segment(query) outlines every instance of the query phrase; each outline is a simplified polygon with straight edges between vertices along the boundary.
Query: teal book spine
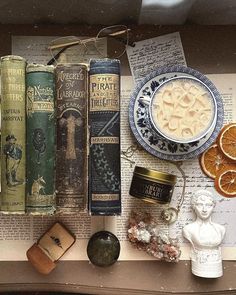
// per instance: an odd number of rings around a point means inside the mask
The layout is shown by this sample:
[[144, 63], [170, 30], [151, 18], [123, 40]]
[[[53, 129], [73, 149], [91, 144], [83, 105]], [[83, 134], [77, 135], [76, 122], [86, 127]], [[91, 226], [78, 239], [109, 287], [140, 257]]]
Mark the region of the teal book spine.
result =
[[27, 184], [26, 188], [27, 192], [26, 203], [26, 209], [27, 213], [36, 214], [53, 214], [56, 208], [55, 199], [55, 112], [55, 105], [54, 67], [34, 64], [29, 64], [26, 69], [26, 86], [27, 108]]

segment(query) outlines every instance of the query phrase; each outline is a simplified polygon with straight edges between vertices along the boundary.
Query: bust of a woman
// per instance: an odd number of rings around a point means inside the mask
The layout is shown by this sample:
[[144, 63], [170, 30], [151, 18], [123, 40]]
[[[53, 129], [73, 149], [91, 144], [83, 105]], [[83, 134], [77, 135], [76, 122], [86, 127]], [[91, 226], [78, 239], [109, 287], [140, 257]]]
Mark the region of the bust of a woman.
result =
[[212, 222], [211, 217], [212, 212], [215, 206], [215, 202], [212, 196], [212, 193], [206, 190], [198, 190], [193, 197], [191, 201], [192, 208], [196, 214], [196, 220], [183, 228], [183, 234], [186, 239], [191, 243], [191, 259], [192, 273], [197, 276], [208, 278], [215, 278], [219, 277], [223, 275], [221, 249], [220, 245], [224, 237], [225, 233], [225, 227], [219, 224]]

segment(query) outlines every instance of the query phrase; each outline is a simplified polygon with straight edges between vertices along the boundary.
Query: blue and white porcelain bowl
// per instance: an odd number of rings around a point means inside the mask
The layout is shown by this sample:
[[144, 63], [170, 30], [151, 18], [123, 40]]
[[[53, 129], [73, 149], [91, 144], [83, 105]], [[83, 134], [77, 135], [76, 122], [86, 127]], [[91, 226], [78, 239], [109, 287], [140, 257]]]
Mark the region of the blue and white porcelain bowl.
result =
[[[203, 74], [189, 67], [179, 65], [168, 67], [162, 67], [152, 72], [137, 84], [131, 96], [129, 107], [129, 121], [132, 132], [138, 143], [149, 153], [161, 159], [173, 161], [179, 161], [191, 159], [196, 157], [206, 150], [216, 139], [223, 125], [224, 113], [223, 102], [220, 93], [212, 82]], [[163, 83], [168, 80], [175, 77], [179, 77], [181, 76], [186, 76], [198, 79], [208, 87], [214, 96], [217, 106], [216, 121], [212, 126], [211, 130], [201, 139], [191, 143], [179, 143], [173, 142], [167, 139], [153, 131], [148, 114], [148, 106], [142, 101], [149, 97], [151, 98], [156, 89]]]

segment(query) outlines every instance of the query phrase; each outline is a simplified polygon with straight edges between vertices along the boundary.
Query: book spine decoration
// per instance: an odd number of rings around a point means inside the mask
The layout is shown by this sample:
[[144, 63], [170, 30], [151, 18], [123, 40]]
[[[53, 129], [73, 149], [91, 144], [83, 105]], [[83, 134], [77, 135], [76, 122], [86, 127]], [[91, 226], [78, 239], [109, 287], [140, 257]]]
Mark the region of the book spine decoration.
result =
[[121, 213], [121, 187], [120, 164], [120, 64], [118, 60], [104, 59], [99, 60], [91, 60], [90, 64], [89, 107], [90, 142], [89, 165], [89, 210], [92, 215], [117, 215]]
[[28, 64], [26, 71], [26, 86], [27, 108], [27, 189], [26, 212], [33, 214], [52, 214], [55, 210], [55, 158], [55, 126], [54, 103], [55, 94], [54, 79], [54, 67], [34, 64]]
[[1, 211], [7, 213], [25, 213], [25, 178], [26, 174], [25, 163], [25, 146], [26, 138], [25, 115], [25, 72], [26, 62], [22, 57], [10, 55], [1, 58], [1, 92], [2, 112], [1, 125], [2, 129], [1, 152], [1, 187], [2, 191], [1, 196]]
[[87, 83], [88, 79], [87, 68], [85, 65], [77, 64], [59, 64], [56, 68], [56, 87], [57, 109], [57, 141], [56, 164], [56, 195], [57, 207], [59, 211], [67, 212], [74, 211], [79, 211], [85, 208], [87, 196], [87, 173], [88, 169], [87, 140], [87, 104], [88, 96]]

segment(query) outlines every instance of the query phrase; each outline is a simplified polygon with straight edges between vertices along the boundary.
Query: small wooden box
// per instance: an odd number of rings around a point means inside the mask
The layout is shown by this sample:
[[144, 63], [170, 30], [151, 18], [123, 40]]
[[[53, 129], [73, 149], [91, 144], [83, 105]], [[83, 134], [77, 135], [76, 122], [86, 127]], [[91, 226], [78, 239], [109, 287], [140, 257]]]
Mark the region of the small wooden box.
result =
[[74, 235], [69, 232], [63, 225], [57, 222], [46, 232], [43, 235], [26, 253], [28, 259], [32, 264], [40, 273], [44, 274], [48, 274], [56, 267], [56, 263], [69, 248], [74, 244], [75, 240]]

